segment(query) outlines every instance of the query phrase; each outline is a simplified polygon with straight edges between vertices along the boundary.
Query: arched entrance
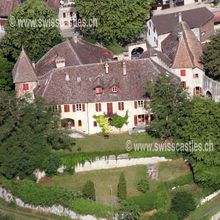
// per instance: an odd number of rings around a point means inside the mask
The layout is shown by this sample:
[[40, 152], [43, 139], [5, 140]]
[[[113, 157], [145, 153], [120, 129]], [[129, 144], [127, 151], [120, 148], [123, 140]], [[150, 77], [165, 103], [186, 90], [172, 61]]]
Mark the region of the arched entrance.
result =
[[136, 47], [138, 48], [134, 48], [131, 53], [131, 59], [139, 59], [142, 54], [144, 51], [145, 50], [141, 47]]
[[206, 97], [212, 99], [212, 93], [209, 91], [206, 92]]
[[201, 96], [202, 94], [202, 88], [198, 86], [194, 88], [194, 95]]
[[66, 119], [62, 119], [61, 122], [61, 126], [64, 128], [72, 129], [70, 128], [75, 127], [75, 121], [74, 120], [69, 118], [64, 118]]

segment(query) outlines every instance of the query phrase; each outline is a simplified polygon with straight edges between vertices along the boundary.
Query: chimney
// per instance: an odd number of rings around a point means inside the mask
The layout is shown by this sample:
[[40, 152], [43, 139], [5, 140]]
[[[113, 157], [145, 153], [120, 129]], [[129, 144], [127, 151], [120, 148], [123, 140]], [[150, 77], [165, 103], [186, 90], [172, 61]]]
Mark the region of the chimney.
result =
[[107, 62], [105, 64], [105, 71], [107, 75], [109, 72], [109, 66]]
[[35, 70], [35, 61], [32, 61], [32, 65]]
[[58, 56], [55, 61], [56, 65], [56, 68], [61, 68], [65, 67], [65, 59], [62, 57]]
[[123, 65], [122, 63], [123, 67], [123, 75], [127, 75], [126, 64], [123, 60]]
[[182, 21], [182, 13], [180, 11], [178, 14], [178, 20], [180, 24]]
[[66, 82], [70, 81], [70, 78], [68, 73], [66, 73], [65, 77], [65, 81], [68, 81]]

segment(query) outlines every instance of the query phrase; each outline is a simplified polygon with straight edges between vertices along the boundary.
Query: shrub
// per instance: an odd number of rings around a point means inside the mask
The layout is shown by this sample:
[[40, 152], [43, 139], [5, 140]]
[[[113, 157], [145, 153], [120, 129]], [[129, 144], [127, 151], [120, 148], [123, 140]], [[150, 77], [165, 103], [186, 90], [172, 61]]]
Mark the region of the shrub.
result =
[[177, 214], [178, 220], [183, 220], [189, 213], [191, 211], [195, 210], [196, 206], [195, 202], [193, 198], [192, 194], [184, 191], [180, 192], [176, 192], [176, 193], [172, 199], [171, 204], [171, 211]]
[[135, 203], [127, 201], [122, 201], [121, 204], [121, 206], [118, 213], [119, 217], [119, 220], [138, 220], [140, 216], [140, 210], [139, 208]]
[[174, 180], [172, 180], [165, 182], [166, 186], [170, 189], [173, 187], [180, 186], [182, 186], [193, 182], [193, 176], [192, 174], [188, 174], [188, 175], [181, 176]]
[[149, 188], [149, 183], [148, 179], [144, 178], [140, 180], [137, 185], [137, 190], [143, 193], [147, 192], [147, 191]]
[[126, 180], [124, 174], [125, 173], [121, 173], [119, 180], [118, 189], [118, 197], [120, 201], [125, 200], [127, 197], [127, 185]]
[[162, 211], [158, 211], [158, 212], [149, 218], [149, 220], [177, 220], [177, 217], [174, 213], [170, 212], [169, 213]]
[[55, 154], [52, 154], [43, 162], [42, 167], [49, 176], [53, 175], [57, 173], [57, 169], [60, 167], [61, 163], [60, 157], [59, 156]]
[[126, 124], [128, 124], [128, 111], [126, 111], [126, 115], [123, 117], [116, 114], [111, 117], [111, 120], [110, 125], [120, 129], [121, 128]]
[[84, 186], [82, 192], [82, 193], [85, 198], [90, 199], [95, 201], [96, 200], [96, 196], [94, 184], [92, 181], [88, 180]]

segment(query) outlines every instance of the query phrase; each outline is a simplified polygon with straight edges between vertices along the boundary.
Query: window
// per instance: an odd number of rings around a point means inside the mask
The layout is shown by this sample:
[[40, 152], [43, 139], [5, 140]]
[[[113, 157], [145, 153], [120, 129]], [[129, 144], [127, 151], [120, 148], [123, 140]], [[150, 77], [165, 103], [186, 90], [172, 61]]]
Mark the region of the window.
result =
[[95, 104], [96, 110], [96, 112], [101, 112], [102, 111], [101, 107], [101, 103], [97, 103]]
[[182, 70], [181, 69], [180, 74], [182, 77], [186, 76], [186, 70]]
[[64, 112], [69, 112], [70, 111], [69, 106], [70, 105], [64, 105]]
[[76, 104], [76, 111], [82, 111], [82, 105], [80, 104]]
[[29, 84], [23, 84], [23, 91], [28, 91], [29, 89]]
[[138, 107], [144, 107], [144, 101], [142, 100], [140, 101], [138, 101]]
[[149, 21], [149, 25], [151, 28], [151, 21]]
[[70, 17], [73, 17], [73, 12], [70, 12]]
[[97, 122], [95, 120], [93, 123], [94, 127], [97, 127]]
[[124, 102], [118, 102], [118, 110], [123, 111], [124, 109]]
[[62, 109], [60, 105], [58, 107], [58, 112], [61, 113], [62, 111]]
[[186, 89], [186, 82], [184, 81], [183, 80], [180, 84], [183, 89]]
[[199, 78], [199, 74], [197, 73], [195, 74], [193, 74], [193, 78]]
[[113, 88], [112, 86], [112, 91], [113, 93], [117, 93], [118, 91], [117, 87], [115, 85]]
[[150, 32], [150, 28], [148, 31], [149, 36], [151, 33]]
[[154, 26], [153, 30], [155, 34], [155, 32], [156, 30]]
[[95, 91], [96, 91], [96, 94], [102, 94], [103, 93], [103, 89], [101, 87], [97, 87]]
[[78, 126], [81, 127], [82, 125], [82, 121], [80, 120], [78, 120]]
[[63, 18], [66, 18], [66, 13], [63, 13]]

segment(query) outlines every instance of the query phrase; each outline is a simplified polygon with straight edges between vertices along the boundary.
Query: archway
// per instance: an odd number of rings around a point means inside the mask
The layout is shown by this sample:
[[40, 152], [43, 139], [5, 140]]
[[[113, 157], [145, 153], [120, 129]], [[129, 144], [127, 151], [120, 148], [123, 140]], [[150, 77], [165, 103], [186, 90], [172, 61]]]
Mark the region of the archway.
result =
[[62, 119], [61, 122], [61, 126], [64, 128], [72, 129], [70, 128], [75, 127], [75, 121], [73, 119], [69, 118], [64, 118], [66, 119]]
[[212, 99], [212, 93], [209, 91], [206, 92], [206, 97]]
[[136, 47], [138, 48], [134, 48], [131, 53], [131, 59], [139, 59], [142, 54], [144, 51], [145, 50], [141, 47]]

